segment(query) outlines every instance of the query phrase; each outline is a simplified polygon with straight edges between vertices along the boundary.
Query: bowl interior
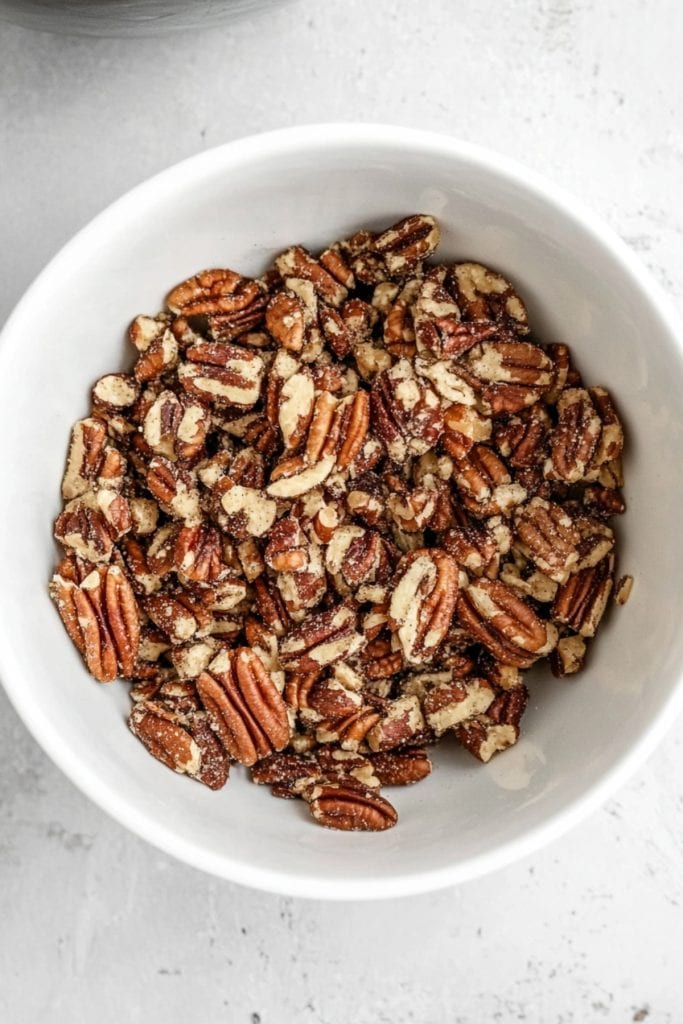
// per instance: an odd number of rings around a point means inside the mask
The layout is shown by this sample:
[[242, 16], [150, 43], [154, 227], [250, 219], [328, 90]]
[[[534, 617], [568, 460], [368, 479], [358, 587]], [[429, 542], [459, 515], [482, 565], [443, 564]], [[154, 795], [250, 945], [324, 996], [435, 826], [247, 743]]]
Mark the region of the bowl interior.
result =
[[[642, 752], [671, 714], [681, 660], [681, 558], [677, 537], [681, 496], [681, 355], [675, 339], [638, 267], [608, 234], [577, 217], [553, 191], [482, 154], [437, 137], [396, 130], [377, 131], [345, 128], [278, 133], [225, 147], [181, 164], [126, 196], [72, 241], [33, 286], [6, 328], [0, 351], [0, 427], [2, 465], [0, 563], [3, 568], [0, 662], [4, 684], [29, 727], [70, 777], [126, 825], [188, 861], [237, 881], [293, 893], [339, 897], [411, 892], [478, 873], [560, 829]], [[90, 385], [103, 372], [128, 368], [132, 360], [123, 333], [134, 314], [159, 310], [168, 287], [204, 266], [225, 265], [257, 275], [280, 249], [297, 240], [313, 249], [362, 226], [381, 227], [412, 211], [432, 212], [444, 229], [439, 258], [472, 258], [499, 268], [515, 282], [529, 306], [533, 330], [544, 340], [568, 342], [588, 384], [605, 384], [614, 396], [628, 431], [627, 486], [628, 515], [620, 526], [619, 569], [637, 578], [629, 605], [611, 611], [585, 672], [573, 681], [556, 682], [545, 669], [537, 673], [520, 744], [484, 767], [450, 744], [438, 751], [433, 776], [416, 788], [390, 792], [401, 818], [398, 827], [381, 835], [338, 834], [313, 826], [303, 804], [275, 800], [236, 770], [227, 788], [216, 795], [154, 762], [124, 726], [128, 702], [125, 684], [98, 685], [88, 677], [47, 596], [46, 583], [57, 555], [51, 535], [70, 424], [86, 412]]]

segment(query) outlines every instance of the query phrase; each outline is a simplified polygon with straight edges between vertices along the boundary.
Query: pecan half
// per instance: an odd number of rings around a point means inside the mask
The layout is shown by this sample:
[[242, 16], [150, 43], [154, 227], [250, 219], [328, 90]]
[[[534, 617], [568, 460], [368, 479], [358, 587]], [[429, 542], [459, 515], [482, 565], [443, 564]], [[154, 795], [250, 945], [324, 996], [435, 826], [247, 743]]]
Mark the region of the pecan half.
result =
[[529, 330], [527, 312], [523, 302], [510, 283], [503, 276], [479, 263], [473, 262], [464, 262], [452, 266], [447, 277], [447, 287], [454, 297], [462, 313], [464, 319], [476, 321], [499, 321], [514, 329], [520, 334], [526, 334]]
[[545, 471], [546, 476], [570, 483], [574, 483], [584, 478], [598, 444], [602, 427], [600, 418], [593, 404], [589, 392], [581, 388], [571, 388], [562, 392], [557, 403], [558, 423], [550, 438], [550, 457], [546, 464]]
[[494, 437], [496, 446], [509, 465], [515, 468], [524, 468], [539, 465], [543, 460], [546, 442], [551, 426], [550, 418], [545, 407], [538, 403], [501, 423], [497, 423]]
[[425, 727], [425, 722], [419, 700], [416, 696], [404, 695], [392, 701], [377, 723], [366, 734], [366, 741], [371, 751], [376, 752], [391, 750], [416, 742], [417, 737], [423, 734]]
[[284, 290], [273, 295], [269, 301], [265, 315], [265, 324], [269, 333], [284, 349], [297, 353], [301, 352], [303, 348], [309, 319], [305, 304], [299, 296], [288, 290]]
[[136, 599], [129, 582], [118, 566], [112, 565], [106, 567], [94, 568], [79, 584], [56, 574], [50, 585], [50, 592], [69, 635], [83, 657], [90, 672], [98, 681], [107, 682], [116, 678], [118, 672], [127, 678], [134, 674], [140, 640], [140, 616]]
[[412, 785], [426, 778], [432, 772], [432, 765], [425, 749], [418, 747], [411, 747], [396, 751], [385, 751], [371, 755], [370, 759], [373, 770], [381, 785], [392, 786]]
[[582, 637], [594, 637], [607, 605], [614, 581], [614, 558], [610, 553], [594, 566], [579, 571], [569, 578], [558, 590], [552, 607], [551, 614], [554, 620], [568, 626]]
[[217, 482], [212, 492], [212, 513], [219, 526], [233, 537], [241, 541], [266, 535], [273, 525], [277, 512], [277, 503], [258, 488], [235, 483], [227, 476]]
[[260, 785], [267, 785], [286, 792], [291, 798], [300, 795], [308, 784], [321, 779], [321, 769], [317, 759], [309, 755], [284, 751], [271, 754], [253, 765], [251, 769], [251, 777], [253, 782]]
[[98, 379], [92, 389], [92, 405], [95, 412], [113, 413], [122, 412], [133, 406], [139, 396], [139, 384], [133, 376], [123, 373], [111, 373], [103, 376]]
[[178, 591], [174, 593], [163, 593], [148, 595], [143, 602], [144, 610], [151, 620], [168, 638], [172, 644], [182, 644], [193, 638], [202, 628], [209, 627], [211, 616], [196, 602], [192, 602], [190, 598]]
[[125, 470], [125, 459], [108, 441], [106, 426], [101, 420], [93, 418], [76, 421], [72, 429], [65, 472], [62, 482], [62, 497], [67, 501], [81, 496], [92, 490], [107, 486], [118, 487], [122, 483]]
[[146, 485], [151, 494], [155, 497], [163, 511], [175, 519], [182, 520], [188, 525], [193, 525], [201, 521], [201, 512], [196, 478], [194, 474], [161, 456], [154, 456], [147, 465]]
[[443, 548], [455, 559], [456, 563], [470, 575], [497, 578], [501, 558], [509, 552], [511, 543], [511, 532], [504, 520], [500, 517], [492, 517], [483, 522], [467, 520], [447, 531], [442, 537]]
[[148, 700], [135, 703], [128, 720], [129, 728], [155, 758], [176, 772], [196, 777], [199, 773], [201, 764], [201, 756], [199, 748], [189, 733], [180, 722], [180, 717], [155, 701]]
[[291, 279], [310, 282], [316, 294], [325, 302], [334, 307], [340, 306], [347, 296], [347, 288], [338, 280], [318, 261], [314, 259], [306, 249], [301, 246], [292, 246], [276, 258], [275, 265], [285, 283], [291, 288]]
[[263, 359], [252, 350], [225, 343], [198, 341], [185, 350], [186, 361], [180, 363], [177, 373], [180, 385], [188, 394], [212, 405], [251, 408], [259, 400], [265, 367]]
[[313, 816], [317, 822], [325, 827], [348, 831], [382, 831], [394, 826], [399, 818], [391, 804], [374, 791], [352, 786], [348, 783], [321, 783], [308, 788], [304, 794]]
[[561, 505], [538, 498], [533, 498], [530, 502], [517, 510], [514, 517], [515, 537], [520, 549], [526, 557], [536, 564], [541, 571], [558, 583], [563, 583], [578, 566], [580, 534], [573, 519]]
[[438, 548], [414, 550], [403, 557], [397, 568], [395, 583], [389, 606], [389, 622], [391, 629], [397, 633], [406, 661], [410, 664], [420, 664], [431, 659], [435, 654], [451, 623], [458, 593], [458, 570], [454, 559], [446, 552]]
[[438, 225], [432, 215], [416, 214], [403, 219], [379, 235], [370, 246], [372, 252], [381, 255], [389, 276], [401, 279], [413, 273], [419, 264], [433, 254], [439, 242], [440, 234]]
[[201, 458], [209, 425], [209, 413], [203, 404], [184, 395], [178, 397], [171, 391], [163, 390], [151, 405], [145, 416], [142, 430], [144, 439], [152, 452], [174, 461], [178, 459], [187, 462]]
[[337, 586], [340, 592], [354, 590], [364, 584], [386, 582], [391, 572], [391, 564], [386, 543], [376, 531], [357, 526], [347, 525], [337, 528], [326, 549], [325, 564], [328, 571], [338, 581]]
[[191, 582], [206, 583], [213, 583], [226, 576], [230, 570], [223, 560], [223, 550], [220, 532], [210, 525], [203, 523], [193, 526], [185, 527], [179, 531], [175, 540], [174, 558], [176, 570]]
[[283, 749], [289, 741], [290, 731], [286, 706], [272, 678], [257, 655], [250, 648], [239, 648], [234, 651], [222, 651], [197, 679], [197, 689], [212, 726], [232, 758], [246, 765], [250, 765], [272, 753]]
[[401, 359], [394, 366], [378, 375], [373, 383], [371, 395], [372, 425], [379, 438], [385, 443], [390, 458], [400, 464], [408, 454], [421, 455], [436, 445], [443, 431], [443, 416], [438, 396], [417, 378], [410, 363], [405, 359]]
[[540, 619], [533, 609], [510, 588], [499, 581], [481, 579], [471, 583], [461, 593], [457, 604], [456, 615], [462, 627], [468, 631], [473, 638], [485, 647], [501, 662], [523, 668], [529, 667], [535, 660], [548, 654], [557, 642], [557, 631], [553, 625]]
[[475, 443], [489, 441], [492, 433], [492, 422], [490, 417], [484, 415], [472, 406], [455, 401], [444, 413], [444, 430], [443, 445], [447, 452], [456, 459], [464, 459]]
[[284, 668], [304, 672], [318, 670], [337, 661], [345, 660], [359, 652], [365, 642], [364, 636], [356, 631], [357, 621], [356, 612], [347, 605], [341, 605], [310, 617], [293, 629], [282, 642], [280, 649], [280, 658]]
[[206, 323], [210, 335], [218, 341], [231, 341], [258, 326], [262, 321], [266, 303], [266, 293], [262, 284], [228, 269], [210, 269], [202, 272], [184, 281], [170, 292], [166, 300], [168, 308], [188, 321], [199, 318], [200, 323]]

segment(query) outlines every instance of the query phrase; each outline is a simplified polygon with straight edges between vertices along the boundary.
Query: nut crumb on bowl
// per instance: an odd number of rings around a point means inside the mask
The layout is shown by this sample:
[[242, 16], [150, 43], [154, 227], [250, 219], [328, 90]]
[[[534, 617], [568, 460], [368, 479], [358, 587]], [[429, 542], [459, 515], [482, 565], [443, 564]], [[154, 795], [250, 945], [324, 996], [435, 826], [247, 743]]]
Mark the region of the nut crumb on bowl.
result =
[[483, 763], [517, 742], [528, 695], [523, 672], [544, 658], [558, 678], [580, 672], [610, 599], [624, 605], [634, 580], [624, 575], [615, 586], [615, 538], [609, 519], [623, 512], [622, 427], [607, 389], [585, 386], [565, 344], [542, 344], [534, 335], [523, 300], [507, 277], [477, 262], [433, 263], [440, 230], [433, 217], [415, 213], [380, 233], [361, 230], [314, 255], [298, 244], [286, 249], [259, 280], [225, 269], [203, 270], [172, 289], [160, 314], [136, 316], [128, 331], [137, 356], [131, 373], [107, 373], [92, 386], [90, 415], [73, 426], [54, 534], [65, 551], [49, 586], [65, 627], [95, 680], [131, 682], [129, 727], [158, 761], [217, 790], [226, 784], [232, 762], [248, 766], [253, 780], [280, 797], [302, 798], [323, 827], [378, 832], [396, 825], [397, 812], [379, 791], [383, 786], [415, 784], [432, 772], [427, 748], [447, 736]]

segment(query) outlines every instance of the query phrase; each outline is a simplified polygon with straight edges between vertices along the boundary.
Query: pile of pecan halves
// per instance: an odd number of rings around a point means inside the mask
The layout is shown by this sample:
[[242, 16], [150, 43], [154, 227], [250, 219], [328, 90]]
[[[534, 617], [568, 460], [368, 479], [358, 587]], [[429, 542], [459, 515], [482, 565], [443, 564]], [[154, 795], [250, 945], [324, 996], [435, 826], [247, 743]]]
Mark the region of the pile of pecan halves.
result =
[[[564, 344], [541, 344], [531, 335], [524, 303], [507, 279], [478, 263], [429, 264], [440, 237], [433, 217], [413, 214], [380, 234], [363, 230], [314, 256], [298, 244], [283, 252], [259, 280], [225, 269], [205, 270], [174, 288], [158, 316], [137, 316], [128, 332], [138, 357], [131, 373], [105, 374], [93, 386], [91, 414], [73, 427], [55, 536], [66, 551], [49, 586], [67, 631], [97, 681], [130, 680], [130, 729], [162, 763], [217, 790], [226, 783], [231, 762], [240, 762], [278, 797], [303, 797], [317, 821], [330, 828], [379, 831], [394, 825], [398, 816], [379, 788], [418, 782], [432, 771], [427, 748], [446, 733], [484, 763], [517, 741], [528, 694], [521, 673], [545, 657], [558, 677], [578, 672], [614, 585], [614, 535], [607, 520], [623, 510], [621, 460], [624, 434], [606, 389], [585, 387]], [[615, 590], [621, 604], [632, 582], [625, 576]]]

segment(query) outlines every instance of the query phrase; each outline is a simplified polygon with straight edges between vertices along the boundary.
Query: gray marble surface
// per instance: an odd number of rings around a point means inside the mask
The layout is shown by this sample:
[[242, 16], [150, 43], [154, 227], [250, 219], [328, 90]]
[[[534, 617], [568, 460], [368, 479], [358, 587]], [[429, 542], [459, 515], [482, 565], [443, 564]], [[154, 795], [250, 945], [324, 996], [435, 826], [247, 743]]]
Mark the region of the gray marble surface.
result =
[[[81, 795], [43, 755], [0, 693], [0, 1020], [9, 1024], [155, 1022], [385, 1024], [498, 1021], [679, 1023], [683, 1017], [680, 951], [683, 946], [683, 744], [675, 727], [644, 769], [605, 807], [555, 845], [488, 878], [433, 895], [374, 905], [328, 905], [281, 898], [233, 887], [178, 864], [121, 829]], [[525, 161], [581, 196], [630, 243], [683, 310], [683, 75], [683, 9], [677, 0], [423, 0], [418, 4], [388, 0], [297, 0], [272, 14], [219, 29], [160, 40], [85, 40], [0, 26], [0, 222], [2, 226], [0, 318], [4, 317], [38, 270], [70, 235], [119, 193], [178, 159], [245, 133], [307, 121], [365, 119], [428, 127], [483, 143]]]

